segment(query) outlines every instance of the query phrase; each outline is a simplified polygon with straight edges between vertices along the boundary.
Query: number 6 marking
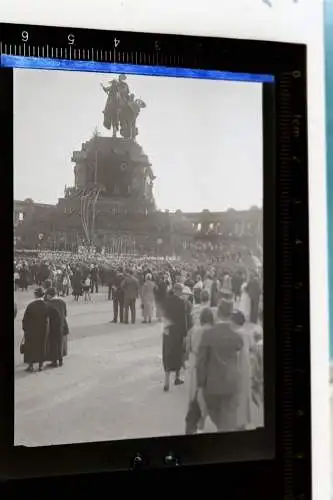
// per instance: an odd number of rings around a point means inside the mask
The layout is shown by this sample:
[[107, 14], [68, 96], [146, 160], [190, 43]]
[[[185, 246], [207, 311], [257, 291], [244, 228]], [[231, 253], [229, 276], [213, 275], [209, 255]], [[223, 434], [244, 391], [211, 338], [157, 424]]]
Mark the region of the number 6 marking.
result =
[[22, 31], [21, 36], [22, 36], [22, 40], [23, 42], [27, 42], [29, 37], [29, 33], [26, 31]]

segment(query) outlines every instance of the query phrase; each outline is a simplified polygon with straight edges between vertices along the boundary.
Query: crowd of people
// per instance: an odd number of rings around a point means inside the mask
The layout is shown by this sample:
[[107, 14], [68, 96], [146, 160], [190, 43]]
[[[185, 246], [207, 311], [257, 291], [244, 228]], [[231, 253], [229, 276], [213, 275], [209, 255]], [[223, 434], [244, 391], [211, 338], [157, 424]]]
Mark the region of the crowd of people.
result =
[[42, 371], [44, 362], [49, 362], [52, 367], [61, 366], [67, 350], [68, 326], [66, 318], [67, 312], [65, 297], [72, 293], [74, 301], [91, 301], [91, 294], [98, 293], [101, 286], [107, 286], [107, 299], [113, 302], [113, 323], [133, 324], [137, 322], [138, 301], [141, 308], [143, 323], [161, 322], [162, 333], [162, 358], [164, 373], [164, 392], [170, 392], [171, 374], [174, 374], [174, 386], [184, 384], [184, 374], [190, 378], [188, 411], [185, 420], [185, 433], [191, 434], [204, 430], [208, 415], [219, 431], [247, 428], [254, 420], [253, 411], [263, 412], [263, 344], [262, 321], [262, 279], [260, 267], [245, 268], [240, 266], [232, 269], [210, 262], [205, 265], [178, 261], [174, 262], [119, 257], [109, 262], [73, 257], [51, 261], [27, 259], [14, 262], [14, 277], [15, 289], [27, 290], [29, 284], [36, 286], [35, 299], [25, 310], [22, 323], [24, 334], [22, 350], [29, 371], [33, 371], [34, 363], [38, 364], [38, 369]]

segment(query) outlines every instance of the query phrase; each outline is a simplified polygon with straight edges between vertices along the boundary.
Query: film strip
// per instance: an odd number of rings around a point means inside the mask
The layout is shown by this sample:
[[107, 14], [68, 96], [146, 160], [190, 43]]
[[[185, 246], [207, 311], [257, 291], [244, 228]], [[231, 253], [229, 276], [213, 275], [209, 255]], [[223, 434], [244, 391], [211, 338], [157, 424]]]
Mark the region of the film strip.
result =
[[[93, 30], [2, 24], [0, 28], [0, 50], [2, 55], [141, 65], [182, 67], [204, 69], [237, 69], [241, 59], [243, 71], [262, 73], [262, 60], [269, 59], [270, 63], [266, 65], [267, 73], [274, 73], [276, 77], [276, 122], [272, 130], [277, 142], [276, 173], [271, 185], [277, 187], [275, 220], [276, 228], [276, 253], [278, 257], [275, 285], [279, 292], [279, 300], [276, 307], [277, 334], [281, 336], [276, 342], [277, 353], [276, 370], [278, 376], [277, 395], [283, 399], [276, 417], [276, 425], [284, 438], [278, 443], [278, 454], [283, 464], [285, 498], [307, 498], [303, 495], [310, 487], [311, 473], [310, 444], [310, 409], [309, 405], [310, 383], [309, 260], [307, 151], [306, 76], [306, 56], [304, 48], [283, 44], [236, 40], [221, 40], [212, 38], [97, 31]], [[260, 57], [248, 57], [260, 52]], [[244, 53], [245, 42], [248, 47]]]
[[282, 272], [277, 274], [277, 285], [282, 291], [281, 324], [283, 335], [283, 384], [284, 388], [281, 419], [283, 430], [285, 493], [286, 497], [304, 498], [304, 491], [311, 491], [311, 475], [310, 442], [305, 440], [304, 436], [310, 436], [311, 428], [309, 411], [310, 379], [309, 373], [310, 365], [310, 325], [309, 310], [304, 310], [302, 305], [307, 302], [309, 295], [309, 262], [308, 203], [308, 180], [304, 167], [307, 163], [307, 120], [305, 91], [306, 85], [305, 66], [300, 69], [295, 69], [282, 74], [279, 84], [280, 102], [278, 114], [280, 145], [279, 151], [281, 171], [279, 177], [280, 215], [278, 237], [281, 247], [279, 266]]

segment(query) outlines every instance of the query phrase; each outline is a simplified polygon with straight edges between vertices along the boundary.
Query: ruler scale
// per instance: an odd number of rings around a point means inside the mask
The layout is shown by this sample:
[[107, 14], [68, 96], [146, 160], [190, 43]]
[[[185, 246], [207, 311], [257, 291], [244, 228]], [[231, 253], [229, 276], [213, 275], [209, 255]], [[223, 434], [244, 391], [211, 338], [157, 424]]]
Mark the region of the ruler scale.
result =
[[[113, 32], [98, 30], [92, 30], [25, 25], [19, 24], [12, 25], [4, 23], [0, 25], [1, 54], [10, 55], [21, 55], [25, 57], [41, 57], [104, 62], [117, 62], [126, 64], [139, 64], [175, 66], [182, 62], [186, 67], [200, 67], [210, 69], [216, 69], [216, 61], [213, 62], [213, 50], [210, 46], [217, 41], [212, 38], [206, 38], [206, 51], [202, 49], [203, 41], [198, 42], [198, 37], [172, 36], [160, 34]], [[199, 46], [201, 48], [200, 57], [198, 57]], [[221, 70], [223, 65], [221, 60]]]

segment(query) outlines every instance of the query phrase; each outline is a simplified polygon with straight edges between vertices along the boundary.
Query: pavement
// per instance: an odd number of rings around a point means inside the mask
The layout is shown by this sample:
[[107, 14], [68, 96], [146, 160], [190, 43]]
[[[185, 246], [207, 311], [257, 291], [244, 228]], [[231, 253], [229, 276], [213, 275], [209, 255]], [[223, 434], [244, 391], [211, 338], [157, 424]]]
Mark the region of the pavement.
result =
[[[185, 383], [181, 386], [171, 386], [168, 393], [163, 393], [163, 375], [161, 349], [162, 337], [161, 324], [155, 321], [150, 325], [141, 323], [141, 310], [137, 310], [138, 319], [136, 325], [112, 324], [112, 303], [106, 299], [106, 289], [94, 295], [91, 302], [74, 302], [71, 296], [67, 298], [70, 335], [68, 356], [64, 360], [63, 367], [54, 369], [50, 368], [41, 372], [27, 373], [18, 349], [22, 338], [21, 321], [25, 307], [32, 299], [32, 291], [16, 293], [15, 299], [18, 305], [18, 313], [15, 324], [15, 444], [33, 446], [163, 436], [184, 434], [184, 422], [188, 401], [188, 374], [184, 373]], [[214, 432], [214, 428], [209, 419], [204, 432]]]

